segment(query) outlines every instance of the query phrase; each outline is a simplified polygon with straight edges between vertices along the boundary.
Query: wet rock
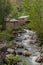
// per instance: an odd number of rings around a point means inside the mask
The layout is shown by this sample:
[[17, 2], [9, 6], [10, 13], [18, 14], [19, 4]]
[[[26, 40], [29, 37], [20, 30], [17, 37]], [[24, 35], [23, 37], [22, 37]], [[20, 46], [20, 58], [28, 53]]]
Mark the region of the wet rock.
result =
[[30, 56], [31, 54], [29, 51], [25, 50], [22, 54], [25, 56]]
[[41, 50], [41, 53], [43, 53], [43, 50]]
[[24, 38], [24, 40], [27, 40], [27, 38]]
[[24, 46], [24, 50], [27, 50], [28, 52], [28, 48]]
[[35, 44], [36, 40], [32, 40], [31, 39], [30, 44]]
[[38, 45], [40, 48], [43, 44], [43, 41], [39, 42], [41, 41], [38, 41]]
[[6, 54], [7, 53], [2, 52], [1, 55], [1, 59], [3, 60], [5, 58]]
[[42, 61], [43, 63], [43, 57], [41, 56], [39, 57], [34, 61], [41, 63]]
[[10, 48], [8, 48], [7, 51], [9, 54], [15, 54], [16, 56], [16, 53], [14, 49]]
[[18, 49], [19, 48], [24, 48], [24, 46], [20, 44], [21, 45], [16, 45]]
[[0, 44], [0, 49], [1, 49], [6, 46], [6, 42], [5, 44], [3, 43]]
[[16, 47], [18, 46], [14, 45], [10, 47], [15, 50], [18, 48]]
[[16, 42], [22, 42], [22, 39], [18, 38], [17, 37]]
[[22, 52], [17, 52], [18, 55], [22, 55]]
[[7, 50], [8, 47], [9, 49], [9, 46], [5, 46], [1, 48], [0, 51], [5, 53]]
[[16, 45], [16, 48], [20, 47], [18, 46], [20, 45]]

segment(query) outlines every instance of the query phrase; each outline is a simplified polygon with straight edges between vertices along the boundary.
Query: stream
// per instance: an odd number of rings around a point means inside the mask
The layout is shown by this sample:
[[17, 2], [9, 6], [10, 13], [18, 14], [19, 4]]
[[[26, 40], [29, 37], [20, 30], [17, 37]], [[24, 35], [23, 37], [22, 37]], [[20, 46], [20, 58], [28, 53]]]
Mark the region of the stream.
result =
[[[36, 59], [39, 55], [40, 57], [39, 47], [35, 45], [35, 41], [36, 37], [35, 32], [25, 29], [24, 30], [25, 32], [17, 35], [19, 36], [17, 37], [18, 41], [16, 41], [16, 43], [24, 46], [24, 49], [22, 48], [19, 49], [18, 47], [17, 51], [24, 51], [26, 49], [31, 52], [31, 56], [28, 57], [21, 55], [20, 56], [22, 59], [26, 64], [27, 65], [40, 65], [40, 63], [35, 62]], [[22, 63], [18, 63], [21, 65], [22, 65]]]

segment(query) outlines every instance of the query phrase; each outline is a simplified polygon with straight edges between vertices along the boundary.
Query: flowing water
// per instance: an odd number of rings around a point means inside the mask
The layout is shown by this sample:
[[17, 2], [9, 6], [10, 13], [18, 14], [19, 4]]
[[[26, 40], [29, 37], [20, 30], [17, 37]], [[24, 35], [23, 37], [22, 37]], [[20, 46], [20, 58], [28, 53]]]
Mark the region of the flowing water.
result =
[[[40, 56], [39, 48], [35, 45], [35, 41], [36, 37], [35, 32], [28, 30], [24, 29], [25, 33], [19, 34], [18, 35], [17, 39], [19, 39], [19, 41], [15, 43], [24, 45], [24, 48], [28, 49], [31, 53], [32, 55], [30, 57], [26, 57], [22, 55], [19, 56], [23, 59], [24, 62], [25, 60], [26, 64], [27, 65], [40, 65], [40, 63], [35, 62], [36, 58], [39, 56]], [[16, 51], [24, 51], [24, 49], [21, 49], [21, 48]], [[22, 63], [20, 64], [22, 65]]]

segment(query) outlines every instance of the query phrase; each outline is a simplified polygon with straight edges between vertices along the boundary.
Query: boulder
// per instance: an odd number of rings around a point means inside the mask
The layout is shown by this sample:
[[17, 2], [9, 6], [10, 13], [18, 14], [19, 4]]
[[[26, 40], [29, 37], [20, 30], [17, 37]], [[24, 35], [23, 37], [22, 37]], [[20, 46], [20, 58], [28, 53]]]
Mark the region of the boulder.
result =
[[43, 57], [41, 56], [39, 57], [34, 61], [41, 63], [42, 61], [43, 63]]
[[25, 50], [22, 54], [25, 56], [30, 56], [31, 54], [29, 51]]
[[11, 54], [15, 54], [16, 56], [16, 53], [14, 49], [10, 48], [9, 49], [8, 47], [7, 52]]

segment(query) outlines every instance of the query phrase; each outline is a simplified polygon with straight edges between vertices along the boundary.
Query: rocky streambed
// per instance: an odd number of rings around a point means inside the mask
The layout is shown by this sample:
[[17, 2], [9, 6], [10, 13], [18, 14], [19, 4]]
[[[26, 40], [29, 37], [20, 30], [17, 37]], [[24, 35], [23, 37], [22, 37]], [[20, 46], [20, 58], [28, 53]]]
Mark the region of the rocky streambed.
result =
[[[27, 64], [25, 65], [40, 65], [40, 63], [38, 63], [36, 59], [40, 56], [40, 49], [37, 45], [36, 41], [36, 37], [35, 32], [25, 29], [24, 28], [24, 32], [23, 33], [19, 33], [17, 37], [15, 38], [15, 42], [16, 44], [11, 47], [7, 46], [5, 45], [7, 44], [3, 44], [6, 46], [2, 48], [4, 49], [0, 49], [3, 51], [1, 55], [0, 53], [0, 58], [4, 58], [4, 55], [12, 54], [17, 55], [15, 54], [19, 55], [19, 56], [22, 60], [22, 62], [19, 62], [18, 65], [23, 65], [23, 62]], [[14, 43], [14, 40], [13, 41]], [[3, 45], [2, 44], [2, 46], [3, 46]]]
[[[23, 60], [24, 61], [26, 62], [26, 65], [40, 65], [40, 63], [38, 63], [34, 60], [38, 59], [36, 58], [40, 56], [40, 51], [39, 53], [40, 49], [36, 44], [35, 41], [36, 43], [36, 37], [35, 32], [28, 30], [24, 29], [25, 33], [19, 34], [16, 40], [16, 43], [19, 45], [24, 46], [24, 48], [18, 48], [16, 51], [16, 52], [21, 53], [21, 52], [25, 54], [21, 54], [20, 56]], [[20, 64], [22, 65], [22, 63]]]

